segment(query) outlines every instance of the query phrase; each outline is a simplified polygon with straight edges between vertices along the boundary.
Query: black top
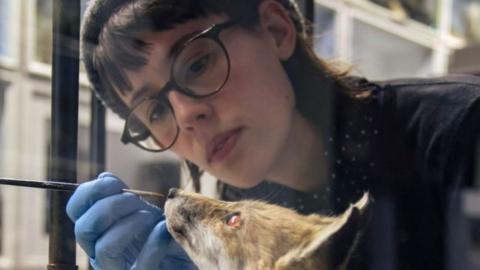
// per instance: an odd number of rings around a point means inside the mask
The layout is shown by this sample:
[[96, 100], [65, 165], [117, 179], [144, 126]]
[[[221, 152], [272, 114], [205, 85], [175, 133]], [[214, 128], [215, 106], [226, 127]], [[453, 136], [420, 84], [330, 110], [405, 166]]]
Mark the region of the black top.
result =
[[[447, 264], [455, 264], [456, 257], [449, 250], [456, 240], [450, 236], [452, 231], [452, 214], [456, 214], [453, 191], [458, 191], [460, 186], [472, 186], [475, 152], [480, 136], [480, 77], [458, 75], [434, 79], [407, 79], [374, 83], [358, 78], [348, 78], [347, 81], [357, 88], [373, 90], [369, 98], [357, 99], [338, 94], [335, 102], [334, 125], [326, 141], [330, 144], [325, 152], [330, 168], [329, 173], [331, 184], [310, 192], [301, 192], [267, 181], [251, 189], [240, 189], [225, 185], [222, 196], [224, 200], [259, 199], [292, 208], [304, 214], [312, 213], [333, 214], [342, 212], [368, 189], [374, 199], [373, 216], [358, 255], [354, 257], [349, 269], [437, 269], [447, 269]], [[453, 269], [462, 269], [455, 265]]]

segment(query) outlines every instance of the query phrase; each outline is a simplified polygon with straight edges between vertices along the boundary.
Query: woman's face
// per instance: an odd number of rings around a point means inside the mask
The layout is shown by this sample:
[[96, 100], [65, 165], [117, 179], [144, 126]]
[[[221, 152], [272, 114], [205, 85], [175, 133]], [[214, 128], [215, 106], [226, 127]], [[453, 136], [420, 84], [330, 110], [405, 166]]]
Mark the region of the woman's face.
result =
[[[279, 160], [288, 153], [288, 149], [295, 143], [291, 141], [294, 123], [299, 116], [295, 108], [294, 93], [290, 82], [281, 64], [282, 56], [273, 34], [259, 26], [252, 30], [235, 26], [221, 31], [220, 38], [229, 54], [231, 67], [229, 78], [220, 92], [207, 98], [195, 99], [184, 95], [177, 91], [170, 91], [167, 97], [174, 111], [180, 131], [176, 143], [172, 146], [171, 151], [194, 163], [209, 173], [232, 185], [239, 187], [252, 187], [277, 172], [283, 166]], [[126, 71], [133, 89], [124, 96], [120, 95], [126, 104], [132, 106], [132, 96], [140, 89], [147, 85], [151, 89], [161, 89], [170, 78], [170, 69], [172, 62], [167, 55], [174, 43], [186, 35], [205, 29], [214, 24], [225, 22], [227, 18], [213, 16], [208, 18], [194, 20], [167, 31], [146, 34], [141, 37], [151, 45], [148, 64], [138, 71]], [[145, 97], [152, 95], [159, 90], [153, 90], [142, 95]]]

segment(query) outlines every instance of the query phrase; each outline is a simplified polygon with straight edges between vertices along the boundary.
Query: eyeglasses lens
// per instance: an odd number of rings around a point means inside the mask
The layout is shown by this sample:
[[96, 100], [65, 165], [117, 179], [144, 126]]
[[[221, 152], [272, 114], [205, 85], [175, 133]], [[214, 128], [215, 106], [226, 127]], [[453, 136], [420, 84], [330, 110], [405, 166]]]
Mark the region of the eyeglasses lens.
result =
[[[127, 120], [128, 130], [133, 140], [143, 148], [155, 151], [159, 151], [170, 147], [173, 143], [177, 134], [177, 124], [173, 113], [168, 104], [157, 99], [152, 98], [144, 101], [134, 108]], [[155, 133], [155, 138], [150, 135]]]
[[228, 61], [226, 53], [219, 43], [209, 38], [199, 38], [189, 43], [181, 52], [176, 59], [173, 68], [173, 76], [178, 85], [190, 93], [195, 96], [204, 96], [212, 94], [221, 89], [228, 77]]

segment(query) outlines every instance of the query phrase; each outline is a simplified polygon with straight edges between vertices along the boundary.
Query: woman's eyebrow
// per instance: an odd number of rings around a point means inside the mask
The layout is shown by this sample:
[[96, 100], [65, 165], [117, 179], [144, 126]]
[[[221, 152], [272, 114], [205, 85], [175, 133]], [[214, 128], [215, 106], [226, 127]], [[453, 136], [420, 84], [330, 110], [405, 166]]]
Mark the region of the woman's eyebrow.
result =
[[[185, 43], [200, 33], [205, 30], [198, 30], [193, 32], [186, 34], [181, 37], [173, 44], [168, 53], [168, 55], [167, 59], [173, 59], [178, 52], [182, 49]], [[135, 106], [143, 97], [145, 97], [148, 92], [150, 92], [154, 91], [154, 88], [150, 85], [144, 85], [137, 90], [135, 91], [134, 89], [134, 93], [132, 96], [131, 102], [131, 106]]]
[[132, 91], [134, 92], [134, 93], [130, 102], [130, 106], [132, 107], [139, 103], [150, 91], [150, 93], [154, 91], [154, 88], [150, 85], [148, 84], [141, 87], [137, 90]]
[[168, 53], [168, 59], [171, 59], [176, 56], [177, 53], [182, 49], [186, 42], [187, 42], [191, 39], [197, 35], [202, 32], [202, 30], [198, 30], [184, 35], [181, 37], [173, 44]]

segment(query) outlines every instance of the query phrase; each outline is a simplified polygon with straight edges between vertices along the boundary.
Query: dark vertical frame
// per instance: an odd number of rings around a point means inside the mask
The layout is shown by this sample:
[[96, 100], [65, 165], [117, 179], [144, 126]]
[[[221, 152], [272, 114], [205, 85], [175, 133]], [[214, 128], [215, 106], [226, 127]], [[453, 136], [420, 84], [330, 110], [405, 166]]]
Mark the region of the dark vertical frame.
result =
[[304, 0], [304, 13], [307, 20], [313, 24], [314, 23], [315, 15], [315, 5], [314, 0]]
[[90, 175], [92, 179], [102, 172], [105, 171], [106, 147], [106, 138], [105, 115], [105, 108], [99, 99], [92, 92], [91, 103], [91, 111], [90, 144]]
[[[52, 124], [51, 128], [52, 144], [50, 156], [51, 164], [49, 179], [67, 181], [75, 181], [77, 173], [77, 143], [78, 121], [79, 57], [80, 2], [69, 0], [53, 0], [53, 44], [52, 67]], [[77, 270], [73, 224], [66, 215], [65, 207], [69, 197], [69, 193], [52, 192], [50, 196], [51, 212], [50, 219], [49, 258], [48, 270]]]
[[[91, 98], [91, 103], [90, 112], [91, 118], [90, 135], [90, 154], [89, 158], [90, 164], [89, 174], [91, 179], [95, 178], [101, 172], [105, 171], [106, 159], [106, 127], [105, 120], [106, 110], [101, 102], [92, 91]], [[94, 269], [90, 266], [89, 264], [89, 269]]]
[[[307, 22], [307, 25], [314, 25], [315, 15], [315, 4], [314, 0], [299, 0], [298, 3], [299, 7], [305, 18]], [[312, 34], [313, 29], [309, 27], [308, 26], [307, 30], [310, 37]]]
[[[9, 84], [9, 82], [4, 81], [0, 79], [0, 129], [3, 128], [3, 118], [4, 110], [5, 96], [5, 92]], [[3, 197], [1, 193], [0, 195], [0, 254], [3, 254], [4, 250], [4, 217], [3, 206], [4, 208], [3, 201]], [[0, 134], [0, 151], [4, 151], [3, 146], [3, 140], [2, 135], [4, 134]], [[0, 161], [3, 165], [3, 160], [0, 160]]]

